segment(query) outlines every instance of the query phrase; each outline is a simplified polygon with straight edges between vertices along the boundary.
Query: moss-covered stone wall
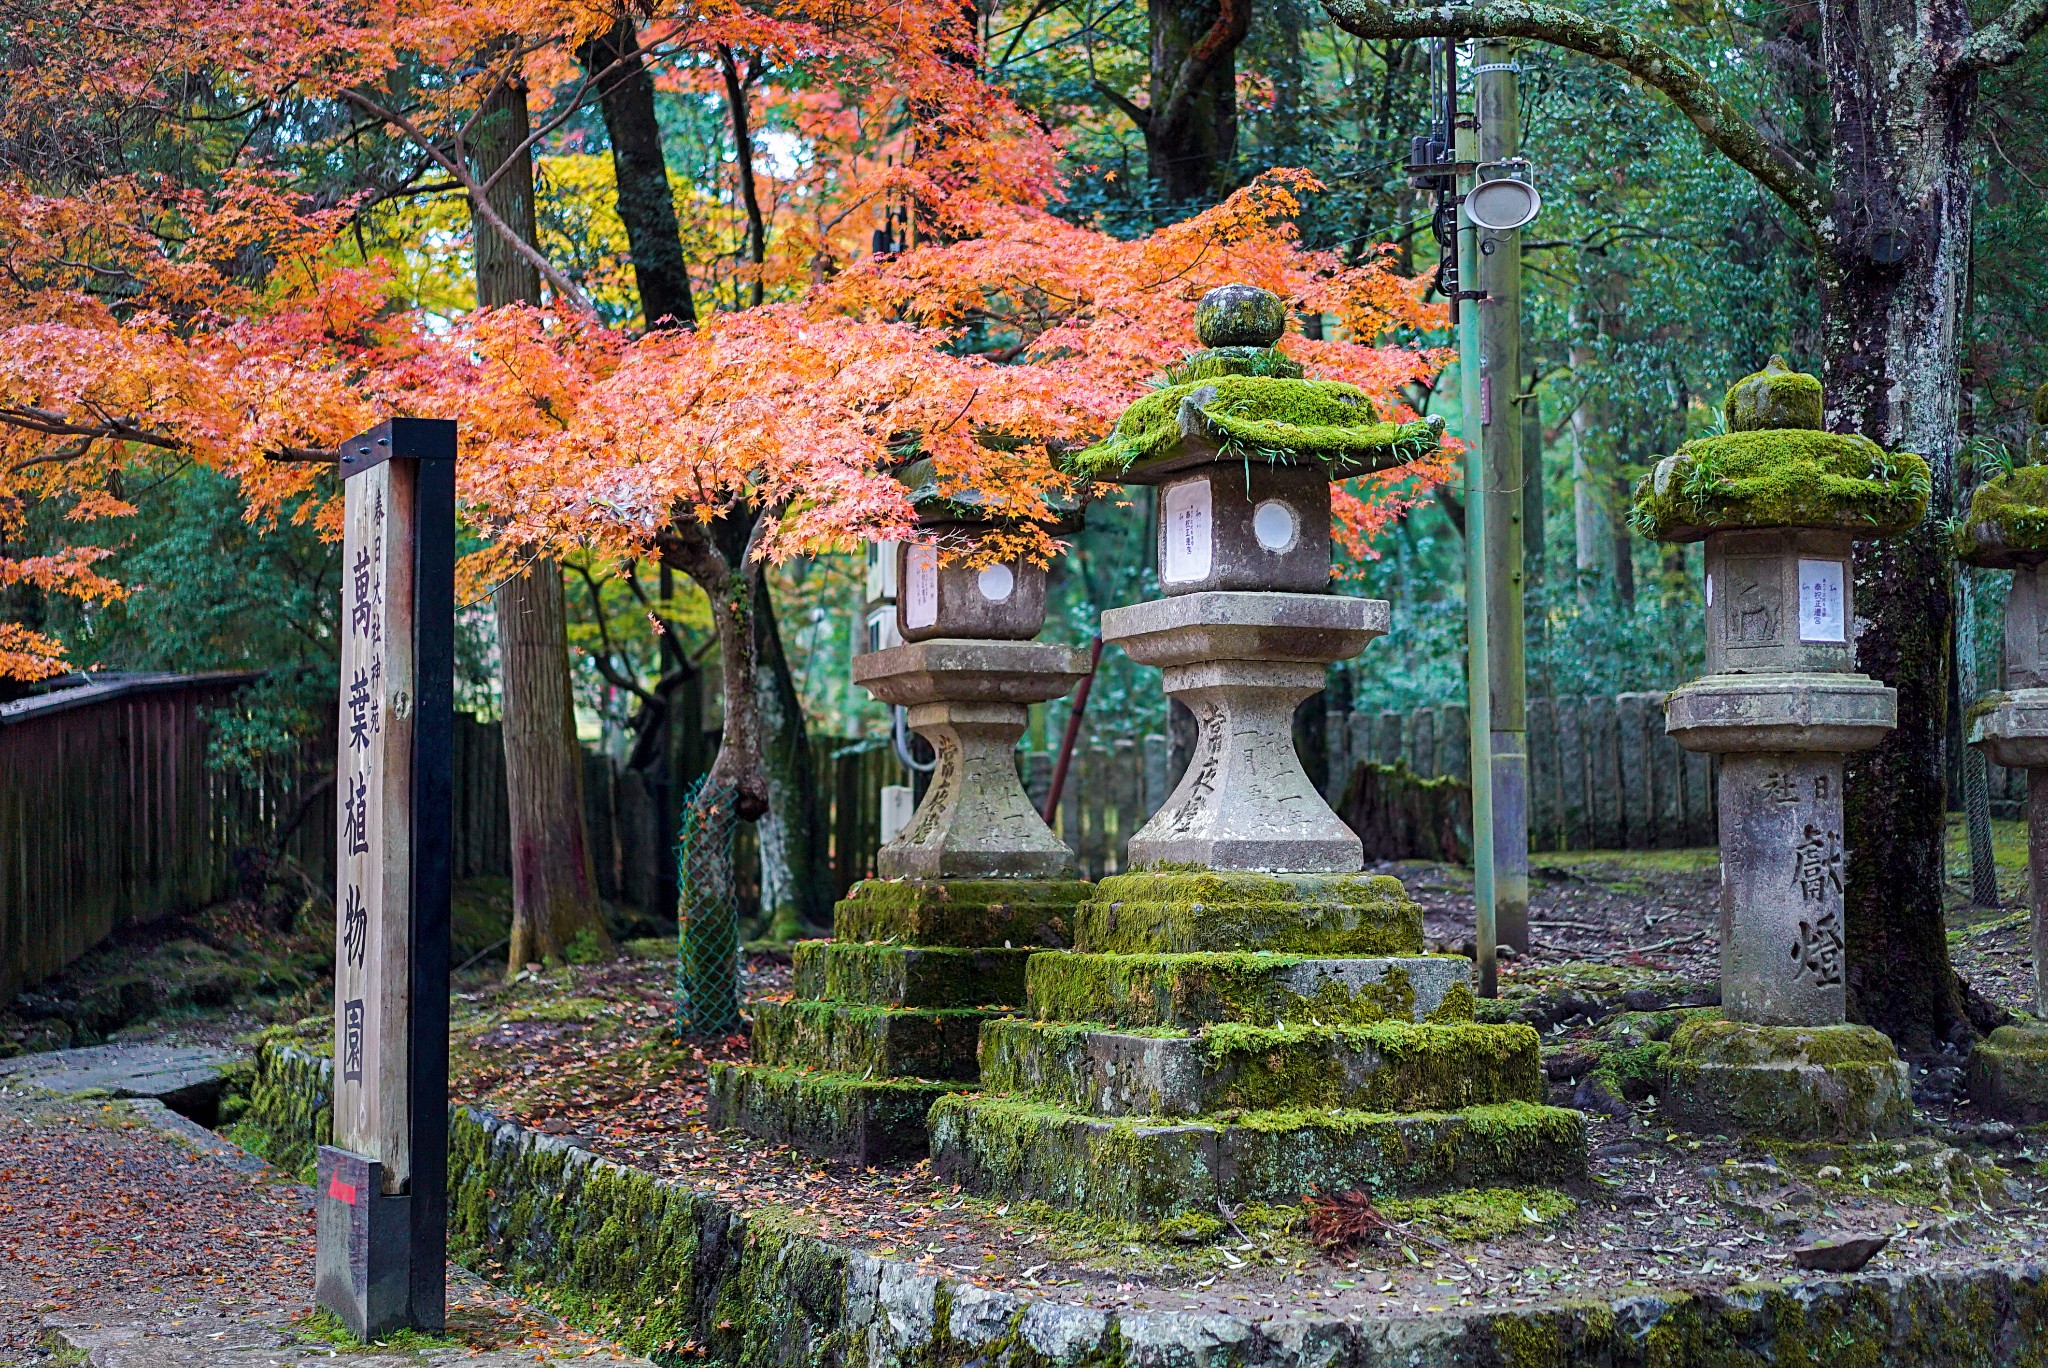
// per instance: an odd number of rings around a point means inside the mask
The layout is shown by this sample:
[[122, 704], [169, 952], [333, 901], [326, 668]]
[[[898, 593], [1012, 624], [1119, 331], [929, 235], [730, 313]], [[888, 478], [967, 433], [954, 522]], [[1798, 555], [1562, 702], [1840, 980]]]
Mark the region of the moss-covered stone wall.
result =
[[[1695, 1294], [1671, 1289], [1533, 1308], [1478, 1308], [1425, 1317], [1347, 1321], [1301, 1314], [1254, 1321], [1227, 1315], [1102, 1310], [978, 1287], [797, 1232], [771, 1211], [743, 1215], [682, 1183], [661, 1179], [469, 1108], [450, 1111], [450, 1254], [537, 1290], [557, 1308], [665, 1364], [730, 1364], [740, 1368], [1318, 1368], [1330, 1364], [1416, 1368], [1750, 1368], [1820, 1361], [1843, 1368], [1951, 1365], [2048, 1368], [2048, 1270], [2038, 1265], [1991, 1266], [1941, 1274], [1852, 1276]], [[327, 1061], [285, 1043], [264, 1046], [244, 1132], [261, 1131], [266, 1154], [308, 1153], [325, 1131]]]

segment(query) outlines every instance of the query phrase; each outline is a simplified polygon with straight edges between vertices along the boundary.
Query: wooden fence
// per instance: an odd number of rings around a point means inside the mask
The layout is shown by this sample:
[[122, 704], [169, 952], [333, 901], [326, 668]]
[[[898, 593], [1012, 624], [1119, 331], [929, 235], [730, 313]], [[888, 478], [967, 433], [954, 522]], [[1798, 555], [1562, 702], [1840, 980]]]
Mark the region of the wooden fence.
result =
[[227, 700], [249, 675], [188, 677], [155, 675], [104, 680], [56, 694], [0, 705], [0, 1001], [60, 969], [132, 919], [209, 901], [232, 875], [229, 858], [234, 835], [209, 783], [203, 708]]
[[[1664, 733], [1664, 693], [1645, 693], [1529, 700], [1527, 721], [1531, 845], [1534, 850], [1641, 849], [1712, 845], [1717, 837], [1712, 757], [1685, 751]], [[1326, 728], [1327, 774], [1349, 776], [1357, 764], [1407, 768], [1417, 779], [1448, 778], [1469, 784], [1468, 715], [1460, 705], [1400, 711], [1333, 714]], [[1469, 832], [1469, 792], [1462, 797], [1465, 828]], [[1383, 787], [1405, 796], [1398, 782]], [[1344, 790], [1333, 783], [1333, 801]]]

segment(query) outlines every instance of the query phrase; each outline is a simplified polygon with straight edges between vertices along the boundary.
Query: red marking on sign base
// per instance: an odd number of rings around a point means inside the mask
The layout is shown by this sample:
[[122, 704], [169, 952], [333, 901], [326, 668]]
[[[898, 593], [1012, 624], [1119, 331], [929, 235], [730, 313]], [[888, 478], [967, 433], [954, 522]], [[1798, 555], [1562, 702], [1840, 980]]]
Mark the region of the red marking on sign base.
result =
[[343, 1182], [338, 1176], [332, 1176], [330, 1182], [327, 1195], [353, 1207], [357, 1202], [357, 1189], [355, 1185]]

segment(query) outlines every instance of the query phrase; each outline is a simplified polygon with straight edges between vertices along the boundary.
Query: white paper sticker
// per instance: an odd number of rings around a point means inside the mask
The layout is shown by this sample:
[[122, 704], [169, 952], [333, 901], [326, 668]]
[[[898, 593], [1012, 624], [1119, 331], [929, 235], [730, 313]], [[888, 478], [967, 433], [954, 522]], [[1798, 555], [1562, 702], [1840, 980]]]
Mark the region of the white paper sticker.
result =
[[1708, 572], [1705, 576], [1705, 605], [1711, 609], [1714, 601], [1714, 581], [1712, 573]]
[[1840, 561], [1805, 559], [1799, 560], [1799, 637], [1802, 642], [1846, 642], [1846, 627], [1844, 615], [1844, 565]]
[[1211, 529], [1211, 493], [1208, 479], [1195, 479], [1168, 487], [1164, 493], [1162, 518], [1164, 531], [1162, 582], [1181, 583], [1203, 580], [1210, 575], [1212, 560]]
[[936, 548], [928, 545], [916, 545], [908, 548], [905, 566], [905, 583], [902, 589], [905, 627], [914, 630], [935, 625], [938, 613], [938, 554]]
[[985, 567], [977, 575], [977, 588], [982, 598], [991, 603], [1000, 603], [1009, 599], [1015, 586], [1015, 574], [1009, 565], [999, 563]]

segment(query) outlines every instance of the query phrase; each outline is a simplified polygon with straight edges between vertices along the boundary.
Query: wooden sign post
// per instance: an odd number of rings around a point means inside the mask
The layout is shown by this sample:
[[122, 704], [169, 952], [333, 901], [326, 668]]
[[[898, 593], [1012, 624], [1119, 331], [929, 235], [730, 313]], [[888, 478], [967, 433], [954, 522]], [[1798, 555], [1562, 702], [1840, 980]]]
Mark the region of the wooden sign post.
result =
[[455, 422], [400, 417], [343, 444], [341, 462], [346, 500], [339, 739], [336, 988], [332, 1145], [319, 1148], [316, 1298], [364, 1341], [404, 1328], [439, 1330], [444, 1324], [454, 521]]

